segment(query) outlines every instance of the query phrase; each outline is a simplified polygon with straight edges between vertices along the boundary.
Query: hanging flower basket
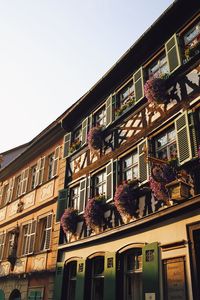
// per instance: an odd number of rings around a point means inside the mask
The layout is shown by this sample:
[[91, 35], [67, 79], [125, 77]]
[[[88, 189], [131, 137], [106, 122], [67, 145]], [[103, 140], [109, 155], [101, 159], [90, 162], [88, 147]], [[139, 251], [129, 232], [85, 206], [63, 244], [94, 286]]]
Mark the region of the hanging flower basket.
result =
[[104, 195], [100, 195], [102, 196], [95, 197], [88, 200], [85, 210], [84, 215], [85, 222], [87, 226], [89, 226], [93, 231], [94, 229], [102, 227], [104, 218], [104, 214], [107, 209], [107, 207], [106, 200]]
[[78, 221], [79, 221], [78, 210], [77, 210], [73, 208], [68, 208], [67, 210], [66, 208], [62, 216], [60, 222], [61, 220], [61, 225], [63, 230], [65, 234], [69, 233], [69, 232], [73, 234], [76, 232]]
[[114, 202], [115, 206], [120, 214], [122, 218], [125, 223], [129, 222], [133, 217], [137, 218], [138, 216], [139, 211], [138, 202], [137, 200], [139, 196], [139, 190], [140, 192], [139, 185], [139, 179], [135, 179], [131, 181], [126, 181], [119, 185], [116, 190], [114, 198]]
[[166, 83], [165, 79], [161, 78], [151, 78], [145, 83], [144, 90], [145, 96], [150, 103], [163, 104], [167, 103], [168, 99], [168, 97], [166, 87]]
[[151, 171], [150, 182], [150, 187], [155, 197], [158, 201], [162, 201], [165, 205], [169, 206], [170, 205], [169, 200], [169, 194], [167, 189], [166, 186], [169, 182], [171, 182], [176, 179], [176, 174], [173, 168], [169, 165], [168, 165], [166, 161], [166, 164], [156, 164], [152, 166]]
[[101, 149], [103, 145], [102, 128], [103, 127], [95, 126], [97, 127], [92, 127], [89, 132], [88, 135], [87, 140], [88, 138], [88, 145], [91, 150], [97, 150]]

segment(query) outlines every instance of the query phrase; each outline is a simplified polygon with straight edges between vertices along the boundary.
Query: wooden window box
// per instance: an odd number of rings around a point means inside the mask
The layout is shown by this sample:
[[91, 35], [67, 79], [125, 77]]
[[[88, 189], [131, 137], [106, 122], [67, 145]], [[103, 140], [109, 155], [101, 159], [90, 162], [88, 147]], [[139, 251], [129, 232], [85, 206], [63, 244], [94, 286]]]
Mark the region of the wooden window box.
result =
[[181, 180], [175, 180], [166, 185], [167, 190], [168, 189], [170, 196], [171, 200], [180, 201], [190, 197], [191, 195], [190, 191], [191, 189], [191, 185]]

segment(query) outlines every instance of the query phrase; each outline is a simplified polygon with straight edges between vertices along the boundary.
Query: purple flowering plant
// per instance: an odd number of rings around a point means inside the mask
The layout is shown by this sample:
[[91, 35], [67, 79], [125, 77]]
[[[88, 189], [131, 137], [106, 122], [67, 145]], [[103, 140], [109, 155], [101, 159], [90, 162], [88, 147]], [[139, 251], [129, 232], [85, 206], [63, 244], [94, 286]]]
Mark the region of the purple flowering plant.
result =
[[68, 208], [67, 210], [66, 208], [61, 218], [60, 223], [61, 221], [61, 226], [65, 234], [69, 232], [73, 233], [73, 235], [76, 231], [78, 222], [79, 221], [78, 210], [77, 210], [73, 208]]
[[168, 99], [167, 91], [166, 86], [166, 80], [163, 78], [156, 78], [152, 77], [145, 83], [144, 88], [145, 97], [146, 97], [149, 103], [151, 103], [153, 102], [157, 104], [163, 104], [167, 103]]
[[91, 150], [97, 150], [101, 149], [103, 145], [102, 130], [103, 129], [102, 126], [94, 126], [96, 127], [92, 127], [89, 131], [87, 138], [88, 141], [88, 145]]
[[137, 217], [138, 213], [137, 200], [137, 198], [139, 194], [139, 180], [136, 178], [132, 180], [125, 181], [117, 187], [114, 198], [114, 202], [115, 206], [120, 214], [121, 215], [128, 215]]
[[103, 221], [105, 210], [106, 212], [107, 207], [106, 202], [105, 195], [100, 195], [89, 199], [86, 206], [84, 213], [84, 218], [87, 226], [88, 226], [92, 229], [97, 226], [101, 226]]

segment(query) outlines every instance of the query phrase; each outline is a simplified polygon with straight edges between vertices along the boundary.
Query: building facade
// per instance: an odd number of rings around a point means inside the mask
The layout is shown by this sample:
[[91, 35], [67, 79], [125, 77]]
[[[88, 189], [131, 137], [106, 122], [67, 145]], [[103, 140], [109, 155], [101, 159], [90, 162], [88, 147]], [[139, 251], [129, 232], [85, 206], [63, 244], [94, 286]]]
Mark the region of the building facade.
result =
[[58, 191], [64, 185], [64, 178], [59, 177], [59, 173], [65, 163], [61, 158], [62, 157], [63, 131], [59, 121], [52, 124], [29, 143], [25, 145], [3, 153], [1, 157], [2, 160], [0, 172], [0, 300], [11, 300], [18, 299], [25, 300], [54, 299], [54, 280], [57, 257], [57, 248], [59, 236], [59, 225], [56, 221], [55, 216], [56, 212]]
[[173, 3], [161, 16], [88, 93], [82, 97], [65, 116], [62, 121], [62, 126], [66, 131], [64, 139], [63, 159], [66, 163], [66, 168], [60, 176], [65, 177], [64, 187], [59, 192], [56, 220], [61, 222], [54, 300], [122, 300], [200, 299], [200, 263], [199, 259], [200, 239], [200, 164], [199, 157], [200, 133], [200, 7], [197, 1], [186, 1], [178, 0]]

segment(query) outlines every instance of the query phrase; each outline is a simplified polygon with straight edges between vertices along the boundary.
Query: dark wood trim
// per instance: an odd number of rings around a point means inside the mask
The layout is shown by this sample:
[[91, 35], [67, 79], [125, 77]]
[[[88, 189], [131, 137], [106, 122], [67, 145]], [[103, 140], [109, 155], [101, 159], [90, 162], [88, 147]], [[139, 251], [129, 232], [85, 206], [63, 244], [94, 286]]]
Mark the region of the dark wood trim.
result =
[[[132, 232], [137, 229], [142, 228], [146, 229], [155, 224], [158, 226], [158, 222], [165, 221], [167, 219], [176, 217], [185, 213], [187, 213], [191, 210], [195, 211], [195, 209], [199, 208], [200, 200], [200, 195], [198, 195], [191, 199], [183, 201], [183, 202], [167, 208], [160, 211], [155, 212], [147, 216], [137, 220], [131, 222], [127, 224], [122, 225], [101, 233], [97, 235], [88, 237], [63, 245], [59, 245], [58, 248], [60, 251], [65, 249], [69, 251], [74, 248], [81, 248], [88, 244], [96, 244], [101, 243], [105, 240], [109, 240], [122, 234], [126, 232]], [[175, 218], [174, 221], [175, 223]]]
[[[200, 288], [198, 282], [199, 274], [197, 268], [196, 261], [196, 257], [194, 241], [193, 234], [195, 230], [199, 230], [200, 232], [200, 221], [197, 221], [197, 222], [189, 224], [186, 226], [189, 243], [190, 262], [191, 269], [192, 283], [193, 295], [194, 299], [200, 299]], [[199, 253], [198, 254], [199, 256]]]

